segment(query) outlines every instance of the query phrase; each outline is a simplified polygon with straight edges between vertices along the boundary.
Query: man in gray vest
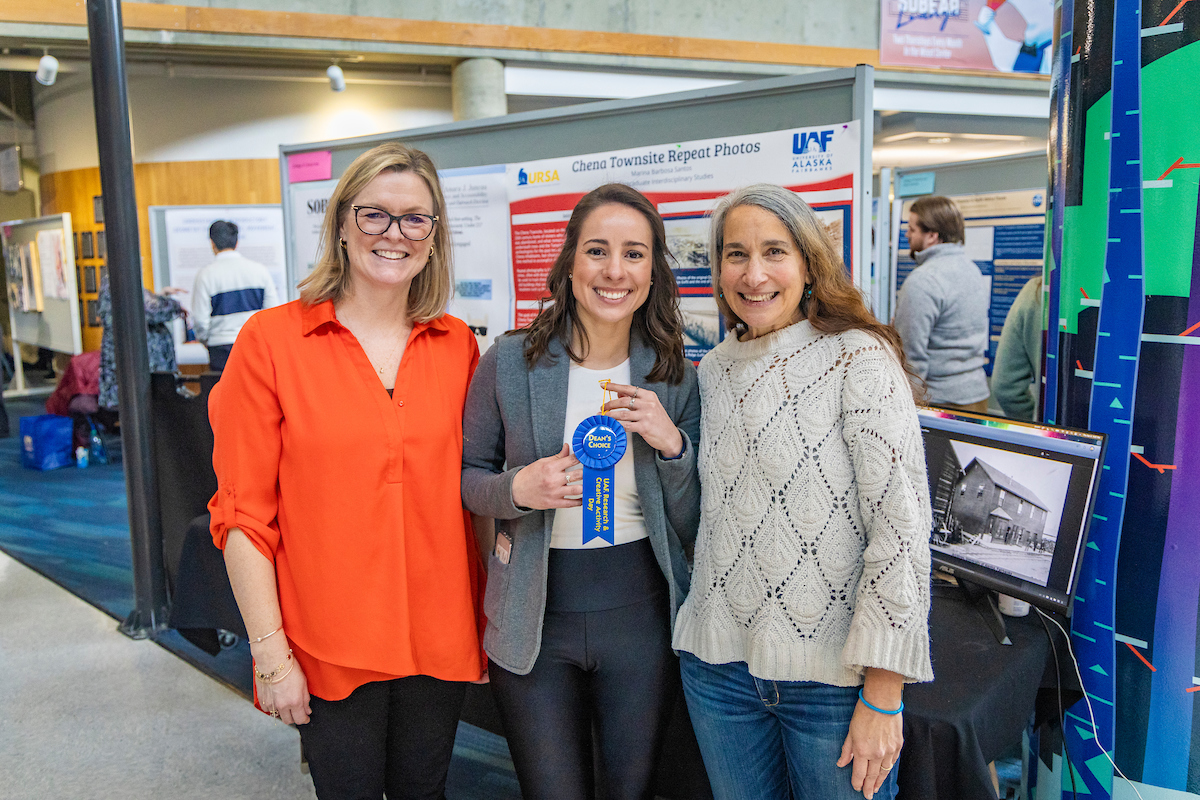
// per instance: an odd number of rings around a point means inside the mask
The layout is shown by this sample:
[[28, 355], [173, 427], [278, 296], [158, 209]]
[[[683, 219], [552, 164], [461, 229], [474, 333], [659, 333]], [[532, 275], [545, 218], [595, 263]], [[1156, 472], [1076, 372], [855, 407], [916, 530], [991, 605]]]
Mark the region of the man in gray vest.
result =
[[209, 235], [216, 259], [197, 274], [192, 295], [192, 325], [196, 338], [208, 348], [210, 369], [218, 373], [223, 370], [239, 331], [248, 319], [256, 312], [279, 304], [278, 292], [266, 267], [237, 254], [238, 228], [234, 222], [219, 220], [210, 225]]
[[990, 295], [988, 282], [975, 263], [967, 257], [964, 247], [964, 223], [960, 211], [948, 197], [926, 196], [915, 201], [910, 209], [908, 234], [912, 255], [919, 266], [903, 281], [893, 322], [902, 339], [906, 358], [911, 368], [926, 383], [928, 403], [986, 414], [989, 389], [984, 369], [988, 344]]

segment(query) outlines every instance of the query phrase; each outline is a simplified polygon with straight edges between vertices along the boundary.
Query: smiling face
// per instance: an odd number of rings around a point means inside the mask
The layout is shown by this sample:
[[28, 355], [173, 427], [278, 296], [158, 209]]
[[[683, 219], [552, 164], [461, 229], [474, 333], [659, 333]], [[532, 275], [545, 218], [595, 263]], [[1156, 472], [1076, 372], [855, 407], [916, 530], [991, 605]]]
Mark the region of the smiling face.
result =
[[625, 205], [607, 204], [594, 209], [582, 223], [571, 273], [571, 287], [578, 315], [585, 329], [593, 331], [620, 323], [630, 324], [635, 311], [645, 303], [650, 290], [652, 267], [653, 234], [649, 221], [638, 211]]
[[807, 280], [807, 267], [803, 256], [784, 224], [773, 213], [754, 205], [742, 205], [731, 210], [725, 218], [720, 277], [720, 288], [729, 307], [748, 327], [751, 339], [800, 321], [802, 315], [799, 308]]
[[[421, 242], [409, 240], [400, 232], [398, 223], [393, 222], [384, 233], [377, 235], [364, 234], [355, 221], [355, 212], [351, 209], [341, 223], [339, 230], [340, 237], [345, 240], [352, 286], [391, 289], [408, 286], [414, 278], [428, 263], [434, 239], [433, 234]], [[367, 206], [383, 210], [393, 215], [414, 214], [435, 215], [434, 199], [425, 181], [413, 171], [389, 171], [379, 174], [351, 200], [350, 206]]]

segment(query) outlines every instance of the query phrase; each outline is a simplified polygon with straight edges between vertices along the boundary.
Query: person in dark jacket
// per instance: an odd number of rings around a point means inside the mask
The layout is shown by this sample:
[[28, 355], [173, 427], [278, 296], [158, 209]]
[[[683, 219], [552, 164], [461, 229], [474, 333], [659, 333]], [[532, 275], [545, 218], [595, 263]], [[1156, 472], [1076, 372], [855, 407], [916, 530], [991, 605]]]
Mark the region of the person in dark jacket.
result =
[[[464, 413], [463, 500], [470, 512], [497, 519], [484, 604], [489, 675], [525, 799], [582, 800], [592, 794], [593, 753], [599, 751], [601, 777], [610, 798], [651, 798], [655, 763], [679, 688], [679, 664], [671, 649], [672, 620], [690, 585], [685, 553], [696, 537], [700, 498], [696, 455], [701, 418], [696, 369], [683, 356], [683, 329], [661, 216], [642, 194], [626, 186], [611, 183], [586, 195], [573, 210], [563, 247], [547, 279], [552, 299], [529, 327], [503, 337], [483, 356], [474, 377]], [[583, 470], [571, 447], [602, 430], [596, 441], [612, 458], [610, 514], [597, 519], [595, 487], [604, 478]], [[610, 451], [610, 439], [627, 443]]]

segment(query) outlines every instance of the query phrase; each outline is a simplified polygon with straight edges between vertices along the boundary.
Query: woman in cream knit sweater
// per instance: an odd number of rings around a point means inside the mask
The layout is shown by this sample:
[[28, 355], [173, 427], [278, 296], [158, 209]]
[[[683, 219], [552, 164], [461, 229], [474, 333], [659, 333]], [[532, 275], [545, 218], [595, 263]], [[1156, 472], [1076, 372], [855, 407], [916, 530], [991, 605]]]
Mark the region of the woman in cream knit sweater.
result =
[[680, 652], [688, 706], [717, 799], [895, 797], [895, 765], [902, 745], [902, 684], [932, 680], [928, 641], [930, 512], [921, 435], [898, 336], [867, 311], [822, 225], [808, 206], [787, 189], [763, 183], [734, 192], [714, 211], [712, 229], [713, 285], [732, 333], [701, 362], [702, 432], [699, 454], [703, 509], [690, 594], [678, 614], [673, 644]]

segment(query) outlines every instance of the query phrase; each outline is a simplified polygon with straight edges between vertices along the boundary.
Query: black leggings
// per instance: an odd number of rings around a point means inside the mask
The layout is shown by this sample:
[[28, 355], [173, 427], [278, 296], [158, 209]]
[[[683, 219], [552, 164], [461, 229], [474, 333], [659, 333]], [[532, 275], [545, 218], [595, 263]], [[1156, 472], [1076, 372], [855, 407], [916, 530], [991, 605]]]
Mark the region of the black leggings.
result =
[[586, 800], [596, 795], [594, 758], [598, 759], [602, 795], [609, 800], [653, 799], [653, 775], [680, 682], [678, 660], [671, 650], [667, 587], [647, 539], [631, 544], [591, 550], [552, 550], [549, 563], [548, 596], [540, 653], [531, 673], [522, 677], [491, 663], [489, 675], [525, 800]]
[[443, 681], [427, 676], [416, 676], [363, 684], [343, 700], [329, 701], [313, 696], [309, 699], [312, 711], [310, 722], [298, 726], [319, 800], [381, 800], [385, 793], [388, 800], [444, 800], [444, 791], [459, 717], [465, 696], [466, 683]]

